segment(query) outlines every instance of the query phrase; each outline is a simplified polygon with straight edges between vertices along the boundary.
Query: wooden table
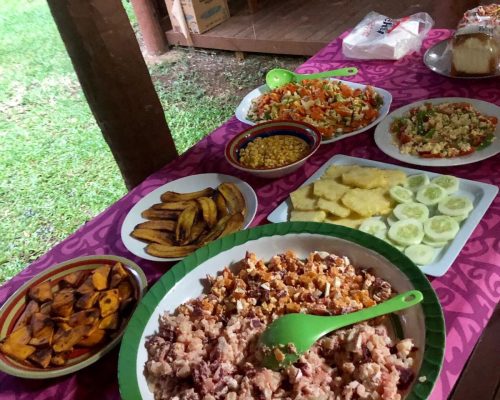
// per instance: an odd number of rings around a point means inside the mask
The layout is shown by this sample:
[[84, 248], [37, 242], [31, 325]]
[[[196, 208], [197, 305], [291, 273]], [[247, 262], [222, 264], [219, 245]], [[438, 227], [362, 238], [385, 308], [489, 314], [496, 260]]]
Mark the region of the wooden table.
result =
[[[386, 156], [375, 146], [372, 129], [362, 134], [320, 147], [317, 152], [302, 168], [290, 175], [276, 180], [261, 180], [241, 173], [226, 162], [223, 153], [224, 146], [230, 138], [244, 129], [245, 125], [232, 118], [176, 160], [162, 168], [108, 209], [85, 225], [0, 288], [0, 305], [4, 302], [21, 284], [49, 266], [77, 256], [96, 254], [114, 254], [129, 258], [140, 265], [146, 274], [151, 285], [173, 264], [142, 260], [128, 252], [120, 239], [120, 228], [127, 213], [138, 200], [159, 186], [185, 176], [209, 172], [217, 172], [240, 176], [254, 188], [259, 199], [259, 206], [252, 226], [266, 223], [266, 216], [297, 187], [334, 154], [343, 154], [401, 165], [405, 165]], [[449, 397], [500, 298], [500, 198], [497, 197], [447, 274], [440, 278], [430, 279], [443, 307], [447, 331], [447, 343], [443, 368], [429, 399], [441, 400]], [[352, 80], [371, 84], [389, 90], [393, 96], [393, 109], [420, 99], [448, 96], [459, 96], [481, 99], [500, 105], [500, 87], [497, 80], [455, 80], [436, 75], [422, 64], [422, 54], [429, 46], [451, 36], [449, 30], [432, 30], [422, 50], [399, 61], [347, 61], [342, 56], [340, 39], [334, 41], [299, 68], [299, 73], [317, 72], [352, 65], [360, 70]], [[51, 380], [31, 381], [0, 374], [0, 400], [26, 399], [119, 399], [116, 371], [118, 350], [115, 350], [91, 366], [75, 374]], [[492, 399], [498, 380], [498, 356], [487, 345], [493, 343], [498, 354], [498, 310], [492, 321], [453, 395], [457, 399]], [[499, 163], [500, 154], [487, 160], [475, 164], [449, 168], [432, 168], [433, 172], [452, 174], [464, 178], [500, 185]]]

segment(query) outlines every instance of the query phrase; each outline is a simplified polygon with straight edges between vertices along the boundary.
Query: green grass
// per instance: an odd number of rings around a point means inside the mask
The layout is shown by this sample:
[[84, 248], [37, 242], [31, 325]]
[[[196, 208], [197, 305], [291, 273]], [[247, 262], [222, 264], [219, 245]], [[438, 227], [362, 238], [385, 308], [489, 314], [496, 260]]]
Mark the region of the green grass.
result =
[[[125, 194], [126, 190], [118, 169], [88, 107], [45, 0], [3, 0], [0, 5], [0, 283], [10, 278], [52, 247]], [[159, 80], [155, 82], [179, 152], [184, 151], [232, 114], [232, 105], [222, 105], [193, 83], [197, 78], [194, 72], [180, 76], [167, 91]], [[152, 73], [159, 74], [167, 72], [172, 66], [154, 67]]]

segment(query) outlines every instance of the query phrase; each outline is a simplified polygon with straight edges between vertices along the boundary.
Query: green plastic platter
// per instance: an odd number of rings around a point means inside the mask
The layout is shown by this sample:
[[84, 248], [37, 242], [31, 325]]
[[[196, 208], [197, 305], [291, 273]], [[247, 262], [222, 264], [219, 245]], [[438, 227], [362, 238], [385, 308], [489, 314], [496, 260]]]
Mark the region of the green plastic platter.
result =
[[129, 323], [123, 338], [119, 357], [118, 376], [121, 395], [124, 400], [153, 399], [153, 394], [149, 391], [144, 373], [144, 365], [147, 359], [145, 339], [158, 330], [158, 319], [165, 311], [172, 312], [182, 303], [203, 293], [203, 280], [207, 274], [213, 275], [244, 257], [247, 249], [266, 261], [272, 256], [291, 249], [302, 258], [312, 251], [325, 251], [349, 257], [354, 265], [372, 268], [374, 274], [389, 281], [397, 292], [415, 289], [421, 290], [425, 297], [422, 303], [399, 314], [404, 337], [412, 337], [419, 350], [415, 362], [417, 377], [413, 385], [404, 398], [410, 400], [422, 400], [428, 397], [440, 372], [445, 346], [445, 329], [442, 311], [438, 300], [429, 282], [423, 274], [407, 257], [385, 242], [359, 231], [335, 225], [306, 222], [289, 222], [261, 226], [236, 233], [218, 240], [200, 249], [174, 266], [153, 286], [138, 306]]

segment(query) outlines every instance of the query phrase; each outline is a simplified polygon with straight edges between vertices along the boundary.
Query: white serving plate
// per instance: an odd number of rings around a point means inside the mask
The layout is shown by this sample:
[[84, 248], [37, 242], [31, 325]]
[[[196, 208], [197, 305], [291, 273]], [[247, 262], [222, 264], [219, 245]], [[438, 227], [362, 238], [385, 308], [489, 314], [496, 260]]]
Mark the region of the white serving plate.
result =
[[390, 131], [390, 125], [395, 118], [399, 118], [408, 111], [425, 103], [438, 104], [446, 102], [464, 102], [472, 104], [478, 111], [489, 116], [495, 116], [500, 119], [500, 107], [485, 101], [467, 98], [453, 97], [422, 100], [412, 103], [395, 110], [385, 117], [383, 121], [376, 127], [374, 138], [377, 145], [384, 153], [395, 159], [411, 164], [432, 167], [444, 167], [468, 164], [478, 162], [500, 153], [500, 122], [497, 126], [495, 132], [495, 140], [487, 147], [466, 156], [450, 158], [424, 158], [400, 153], [398, 146], [393, 141], [393, 137]]
[[[368, 130], [379, 123], [388, 113], [392, 102], [392, 94], [386, 90], [374, 86], [374, 90], [382, 96], [384, 103], [380, 109], [378, 118], [368, 125], [355, 131], [336, 137], [330, 139], [322, 140], [322, 144], [326, 144], [334, 142], [359, 134]], [[249, 125], [255, 125], [255, 122], [251, 121], [247, 117], [252, 101], [263, 94], [270, 91], [270, 88], [266, 85], [262, 85], [249, 93], [245, 96], [236, 109], [235, 114], [238, 120]], [[367, 85], [347, 81], [339, 80], [339, 81], [355, 89], [364, 89]], [[338, 80], [338, 79], [331, 78], [331, 80]]]
[[[437, 249], [438, 253], [433, 263], [420, 267], [425, 274], [438, 277], [444, 275], [449, 269], [496, 196], [499, 190], [498, 187], [489, 184], [458, 178], [460, 183], [458, 194], [469, 197], [473, 203], [474, 207], [467, 219], [461, 223], [460, 229], [457, 235], [448, 245], [441, 249]], [[334, 164], [339, 165], [348, 165], [355, 164], [363, 166], [402, 170], [409, 175], [424, 173], [428, 175], [430, 179], [440, 175], [435, 173], [415, 169], [407, 168], [380, 162], [342, 155], [335, 155], [318, 169], [314, 174], [300, 186], [306, 185], [319, 179], [328, 167]], [[291, 207], [290, 197], [280, 204], [277, 208], [268, 215], [267, 219], [271, 222], [275, 223], [288, 221], [289, 211]]]
[[183, 258], [163, 258], [152, 256], [145, 252], [146, 243], [137, 239], [133, 238], [130, 234], [137, 224], [148, 221], [141, 216], [141, 213], [155, 204], [161, 202], [161, 194], [167, 191], [173, 191], [183, 193], [191, 192], [201, 190], [207, 187], [215, 188], [220, 184], [226, 182], [235, 183], [239, 188], [245, 199], [247, 211], [245, 216], [243, 229], [247, 228], [255, 216], [257, 210], [258, 202], [256, 194], [250, 185], [238, 178], [229, 175], [214, 173], [203, 174], [188, 176], [168, 183], [156, 189], [144, 197], [135, 204], [126, 216], [121, 228], [121, 238], [126, 248], [135, 255], [147, 260], [158, 261], [173, 261], [182, 259]]

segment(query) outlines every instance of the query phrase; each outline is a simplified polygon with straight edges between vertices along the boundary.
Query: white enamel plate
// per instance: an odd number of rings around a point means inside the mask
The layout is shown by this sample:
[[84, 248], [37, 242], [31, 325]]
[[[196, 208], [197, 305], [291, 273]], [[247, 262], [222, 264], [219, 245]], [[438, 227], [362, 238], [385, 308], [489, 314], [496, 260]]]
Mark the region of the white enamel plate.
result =
[[401, 153], [390, 132], [390, 126], [394, 119], [401, 117], [412, 108], [418, 107], [424, 103], [439, 104], [447, 102], [469, 103], [478, 111], [486, 115], [500, 118], [500, 107], [488, 102], [474, 99], [455, 97], [437, 98], [418, 101], [402, 107], [390, 113], [376, 128], [374, 138], [377, 145], [383, 152], [393, 158], [410, 164], [419, 165], [430, 167], [444, 167], [468, 164], [478, 162], [500, 153], [500, 124], [497, 124], [495, 132], [495, 138], [489, 146], [466, 156], [450, 158], [424, 158], [412, 155]]
[[161, 202], [160, 196], [167, 191], [173, 191], [183, 193], [194, 192], [209, 187], [215, 188], [222, 183], [227, 182], [233, 183], [237, 185], [244, 197], [246, 204], [247, 211], [245, 216], [243, 229], [247, 228], [255, 216], [258, 203], [256, 194], [249, 184], [233, 176], [215, 173], [208, 173], [184, 177], [168, 183], [156, 189], [144, 197], [136, 204], [131, 209], [123, 222], [121, 230], [121, 238], [127, 249], [135, 255], [147, 260], [158, 261], [173, 261], [183, 259], [181, 258], [161, 258], [150, 255], [145, 251], [146, 243], [136, 239], [130, 235], [136, 225], [146, 221], [141, 215], [143, 211], [149, 208], [153, 205]]
[[[387, 91], [380, 88], [374, 87], [374, 90], [381, 95], [383, 99], [383, 103], [380, 109], [378, 118], [368, 125], [355, 131], [348, 133], [329, 139], [322, 140], [322, 144], [327, 144], [359, 134], [368, 130], [376, 125], [388, 114], [392, 100], [392, 95]], [[235, 114], [238, 120], [249, 125], [255, 125], [255, 123], [247, 118], [248, 113], [250, 109], [253, 100], [271, 90], [267, 85], [262, 85], [249, 93], [245, 96], [236, 109]], [[349, 86], [354, 89], [359, 89], [364, 90], [367, 85], [339, 80], [341, 82]]]

